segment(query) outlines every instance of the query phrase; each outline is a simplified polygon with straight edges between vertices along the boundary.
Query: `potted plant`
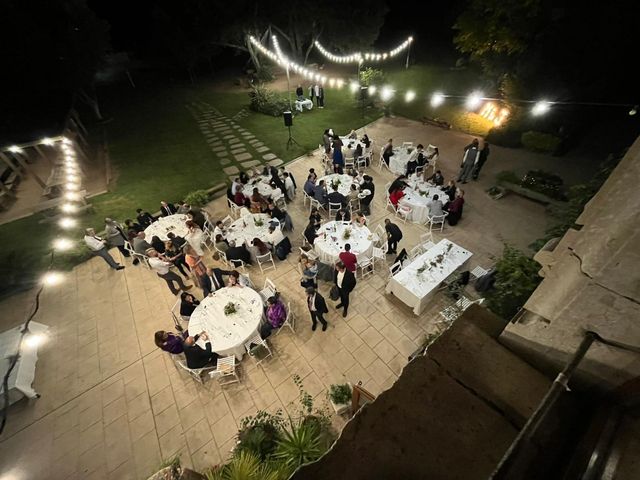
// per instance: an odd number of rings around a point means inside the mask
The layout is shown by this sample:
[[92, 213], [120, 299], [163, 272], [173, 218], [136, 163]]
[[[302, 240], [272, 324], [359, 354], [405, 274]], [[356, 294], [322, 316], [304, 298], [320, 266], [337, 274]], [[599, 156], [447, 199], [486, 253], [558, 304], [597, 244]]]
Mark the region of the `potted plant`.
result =
[[330, 402], [335, 412], [339, 415], [345, 413], [349, 410], [352, 396], [352, 391], [351, 384], [348, 383], [344, 384], [333, 384], [330, 386], [329, 395]]

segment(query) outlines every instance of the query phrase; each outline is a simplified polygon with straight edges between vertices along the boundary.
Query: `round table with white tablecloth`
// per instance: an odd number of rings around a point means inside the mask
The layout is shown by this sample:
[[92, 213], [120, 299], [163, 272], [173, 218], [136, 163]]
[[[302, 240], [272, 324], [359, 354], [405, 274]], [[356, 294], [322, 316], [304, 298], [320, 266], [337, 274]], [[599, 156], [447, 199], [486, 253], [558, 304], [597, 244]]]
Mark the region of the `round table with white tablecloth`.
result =
[[268, 233], [269, 226], [271, 221], [279, 227], [279, 221], [275, 218], [271, 218], [266, 214], [250, 214], [241, 217], [233, 222], [227, 229], [225, 238], [229, 242], [233, 241], [238, 245], [245, 243], [248, 247], [254, 238], [258, 238], [263, 241], [266, 241], [266, 237]]
[[175, 236], [179, 236], [184, 238], [188, 231], [186, 224], [188, 219], [187, 215], [181, 214], [175, 214], [165, 217], [161, 217], [145, 229], [145, 235], [148, 242], [154, 236], [158, 236], [163, 241], [168, 241], [168, 232], [173, 232]]
[[405, 205], [411, 207], [412, 211], [408, 219], [413, 222], [422, 224], [426, 223], [429, 212], [428, 202], [430, 202], [435, 194], [439, 195], [439, 199], [445, 206], [448, 202], [449, 198], [440, 188], [425, 182], [416, 183], [414, 182], [409, 182], [410, 186], [404, 189], [404, 195], [400, 201], [400, 205]]
[[333, 182], [339, 182], [338, 187], [338, 192], [345, 196], [345, 197], [349, 197], [350, 192], [353, 181], [353, 177], [349, 175], [345, 174], [333, 174], [322, 177], [316, 183], [317, 185], [320, 181], [324, 180], [327, 193], [333, 192]]
[[275, 200], [274, 193], [278, 193], [275, 196], [276, 198], [281, 195], [280, 190], [272, 188], [270, 184], [271, 177], [265, 176], [261, 176], [251, 179], [249, 183], [245, 184], [243, 189], [243, 193], [246, 198], [250, 198], [253, 193], [253, 188], [258, 188], [258, 192], [264, 197], [268, 199], [270, 198]]
[[389, 162], [389, 167], [392, 172], [398, 174], [406, 174], [407, 166], [410, 156], [413, 151], [416, 147], [394, 147], [393, 149], [394, 155], [391, 156]]
[[[339, 254], [344, 250], [344, 246], [347, 242], [351, 245], [351, 252], [355, 254], [358, 259], [362, 256], [368, 258], [372, 257], [373, 250], [373, 236], [370, 230], [365, 226], [357, 226], [350, 222], [343, 222], [331, 221], [322, 225], [317, 233], [318, 235], [314, 242], [314, 251], [323, 263], [336, 263], [339, 259]], [[345, 238], [345, 231], [349, 231], [349, 238]]]
[[[245, 352], [244, 343], [258, 333], [263, 313], [263, 304], [259, 293], [248, 287], [226, 287], [216, 291], [210, 296], [205, 297], [191, 315], [188, 328], [190, 335], [195, 335], [205, 331], [209, 337], [213, 351], [222, 356], [228, 356], [235, 355], [240, 361]], [[234, 304], [236, 312], [228, 315], [224, 314], [225, 306], [230, 303]], [[205, 348], [205, 340], [199, 339], [197, 343], [200, 347]]]

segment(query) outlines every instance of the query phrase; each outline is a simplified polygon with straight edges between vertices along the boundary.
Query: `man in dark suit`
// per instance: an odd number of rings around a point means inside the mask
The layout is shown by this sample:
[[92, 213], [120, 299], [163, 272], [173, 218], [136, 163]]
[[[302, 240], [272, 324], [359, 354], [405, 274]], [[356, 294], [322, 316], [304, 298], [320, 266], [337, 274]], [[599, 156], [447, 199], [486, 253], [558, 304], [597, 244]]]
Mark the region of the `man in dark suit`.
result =
[[168, 216], [175, 214], [177, 212], [177, 208], [172, 203], [168, 203], [164, 201], [161, 201], [161, 216], [165, 217]]
[[[203, 332], [198, 335], [193, 336], [189, 336], [184, 340], [183, 349], [186, 360], [187, 367], [191, 369], [196, 369], [214, 365], [217, 362], [218, 354], [212, 351], [211, 344], [206, 333]], [[206, 341], [205, 348], [204, 350], [195, 343], [201, 338]]]
[[147, 227], [156, 220], [150, 213], [142, 210], [143, 209], [138, 208], [136, 211], [138, 215], [136, 216], [138, 223], [142, 228], [143, 229]]
[[391, 222], [389, 219], [385, 219], [385, 231], [387, 232], [388, 242], [388, 249], [387, 254], [393, 254], [397, 253], [397, 247], [398, 243], [402, 238], [402, 233], [399, 227]]
[[179, 236], [176, 236], [173, 232], [169, 232], [168, 231], [167, 236], [175, 248], [179, 250], [185, 245], [186, 241], [183, 237]]
[[373, 183], [373, 179], [368, 175], [364, 175], [364, 181], [360, 187], [360, 191], [368, 190], [371, 193], [360, 200], [361, 207], [365, 215], [370, 215], [370, 205], [374, 197], [375, 187]]
[[326, 331], [328, 325], [326, 321], [323, 317], [323, 314], [328, 313], [328, 309], [324, 298], [318, 293], [314, 287], [309, 287], [306, 289], [307, 297], [307, 304], [313, 324], [312, 325], [312, 330], [315, 331], [317, 327], [317, 320], [322, 324], [322, 331]]
[[246, 264], [251, 264], [251, 257], [249, 252], [244, 245], [236, 246], [234, 241], [229, 242], [229, 247], [226, 252], [227, 259], [231, 262], [234, 260], [242, 260]]
[[345, 208], [341, 208], [337, 213], [335, 219], [335, 221], [340, 222], [347, 222], [351, 220], [351, 217], [349, 211]]
[[327, 198], [330, 203], [339, 204], [343, 206], [341, 207], [345, 207], [347, 202], [346, 197], [339, 192], [338, 193], [337, 187], [333, 187], [331, 192], [327, 197]]
[[326, 206], [327, 202], [327, 197], [324, 180], [320, 180], [319, 184], [314, 187], [313, 194], [313, 198], [318, 201], [321, 205]]
[[206, 270], [206, 274], [200, 277], [200, 284], [203, 291], [203, 294], [205, 297], [225, 286], [225, 283], [222, 276], [225, 275], [231, 275], [232, 271], [222, 270], [218, 268], [214, 268], [208, 267]]
[[349, 295], [356, 285], [356, 279], [353, 273], [346, 268], [345, 264], [341, 261], [336, 263], [336, 268], [334, 274], [334, 282], [338, 288], [338, 290], [340, 297], [340, 303], [335, 308], [340, 308], [344, 307], [343, 317], [347, 317], [349, 302]]

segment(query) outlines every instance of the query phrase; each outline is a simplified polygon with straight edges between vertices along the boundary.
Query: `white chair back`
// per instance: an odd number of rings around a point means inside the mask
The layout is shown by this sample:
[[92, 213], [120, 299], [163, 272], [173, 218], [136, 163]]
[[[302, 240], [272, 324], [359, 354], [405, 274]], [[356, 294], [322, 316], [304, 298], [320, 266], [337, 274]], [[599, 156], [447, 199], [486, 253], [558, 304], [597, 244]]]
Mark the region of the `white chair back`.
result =
[[267, 254], [261, 255], [257, 255], [256, 258], [260, 269], [263, 274], [265, 270], [273, 269], [277, 269], [273, 259], [272, 253], [268, 252]]

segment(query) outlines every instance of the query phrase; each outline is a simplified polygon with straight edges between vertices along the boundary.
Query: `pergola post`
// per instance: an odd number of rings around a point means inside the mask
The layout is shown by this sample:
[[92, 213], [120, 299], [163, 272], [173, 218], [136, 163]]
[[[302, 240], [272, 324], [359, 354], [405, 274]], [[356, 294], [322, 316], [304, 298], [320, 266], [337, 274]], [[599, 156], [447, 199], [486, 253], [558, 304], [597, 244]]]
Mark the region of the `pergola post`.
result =
[[17, 173], [20, 174], [21, 172], [20, 168], [13, 163], [4, 153], [0, 151], [0, 159], [1, 159], [13, 170]]
[[13, 156], [28, 173], [32, 175], [36, 181], [43, 189], [46, 188], [46, 184], [35, 172], [23, 158], [21, 154], [17, 153], [12, 153]]

